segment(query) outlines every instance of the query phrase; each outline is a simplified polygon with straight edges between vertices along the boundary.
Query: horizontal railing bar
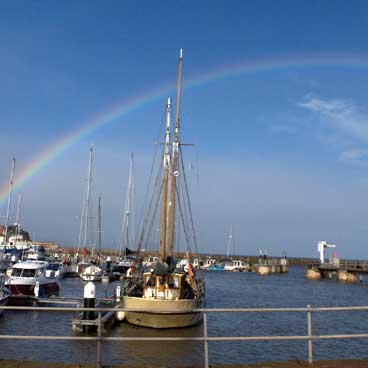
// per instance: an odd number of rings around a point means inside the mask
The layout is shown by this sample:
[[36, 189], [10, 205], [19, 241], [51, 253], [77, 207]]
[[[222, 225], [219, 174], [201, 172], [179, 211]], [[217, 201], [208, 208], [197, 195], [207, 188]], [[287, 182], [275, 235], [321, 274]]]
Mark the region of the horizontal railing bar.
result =
[[23, 340], [21, 339], [28, 340], [65, 340], [84, 341], [97, 341], [98, 337], [77, 336], [55, 336], [49, 335], [51, 336], [33, 335], [0, 335], [0, 339], [10, 339]]
[[324, 311], [349, 311], [364, 310], [368, 310], [368, 306], [354, 306], [352, 307], [311, 307], [310, 310], [315, 312]]
[[[305, 335], [288, 335], [284, 336], [242, 336], [208, 337], [207, 338], [203, 337], [101, 337], [100, 341], [259, 341], [282, 340], [307, 340], [310, 338]], [[36, 340], [63, 340], [86, 341], [96, 341], [100, 338], [96, 337], [66, 336], [49, 336], [41, 335], [37, 336], [27, 335], [0, 335], [0, 339], [14, 339], [19, 340], [23, 339]], [[316, 335], [312, 336], [313, 340], [341, 339], [362, 338], [368, 338], [368, 334], [343, 334], [339, 335]]]
[[[173, 310], [169, 309], [155, 310], [155, 312], [162, 313], [191, 313], [195, 312], [218, 313], [266, 313], [273, 312], [271, 313], [284, 312], [305, 312], [310, 311], [314, 312], [333, 311], [368, 311], [368, 306], [354, 306], [352, 307], [311, 307], [310, 309], [306, 308], [201, 308], [180, 312], [174, 309]], [[85, 311], [106, 312], [110, 311], [139, 312], [149, 313], [153, 311], [150, 310], [137, 308], [132, 309], [119, 307], [97, 307], [93, 308], [79, 307], [54, 307], [20, 306], [0, 306], [0, 310], [46, 311], [65, 312], [80, 312]]]

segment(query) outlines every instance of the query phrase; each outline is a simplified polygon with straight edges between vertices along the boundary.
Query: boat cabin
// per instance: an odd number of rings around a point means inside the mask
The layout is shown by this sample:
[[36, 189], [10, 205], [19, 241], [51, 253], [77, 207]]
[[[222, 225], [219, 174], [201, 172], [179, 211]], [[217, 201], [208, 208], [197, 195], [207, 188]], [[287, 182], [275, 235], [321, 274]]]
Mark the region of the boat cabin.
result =
[[186, 298], [185, 291], [187, 289], [186, 285], [191, 286], [186, 279], [186, 275], [177, 273], [167, 275], [163, 276], [156, 275], [150, 272], [146, 272], [144, 275], [144, 284], [143, 297], [148, 299], [171, 300], [176, 300]]
[[45, 275], [48, 264], [47, 262], [38, 261], [31, 261], [29, 262], [23, 262], [17, 263], [12, 266], [11, 274], [10, 277], [13, 278], [30, 278], [41, 277]]

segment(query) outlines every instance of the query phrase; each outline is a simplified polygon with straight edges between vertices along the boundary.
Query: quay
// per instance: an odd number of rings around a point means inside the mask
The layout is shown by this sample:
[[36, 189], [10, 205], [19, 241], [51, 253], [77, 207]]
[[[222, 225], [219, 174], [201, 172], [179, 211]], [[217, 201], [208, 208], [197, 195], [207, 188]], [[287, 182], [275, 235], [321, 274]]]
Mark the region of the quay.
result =
[[368, 261], [344, 261], [338, 260], [338, 262], [311, 263], [308, 267], [306, 277], [311, 279], [330, 278], [328, 279], [336, 278], [340, 281], [355, 282], [359, 279], [359, 281], [363, 281], [363, 276], [368, 275]]

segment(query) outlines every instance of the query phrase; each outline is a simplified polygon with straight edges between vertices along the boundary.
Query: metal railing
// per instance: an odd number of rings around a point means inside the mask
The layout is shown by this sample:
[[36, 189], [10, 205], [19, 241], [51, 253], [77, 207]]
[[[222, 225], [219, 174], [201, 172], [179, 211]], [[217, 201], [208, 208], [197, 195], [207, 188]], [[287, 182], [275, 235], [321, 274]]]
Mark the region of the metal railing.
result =
[[[193, 312], [203, 313], [203, 337], [122, 337], [102, 336], [102, 313], [110, 311], [137, 312], [147, 312], [142, 309], [110, 308], [93, 308], [71, 307], [52, 307], [0, 306], [0, 310], [42, 311], [57, 312], [77, 312], [94, 311], [97, 315], [97, 336], [34, 335], [6, 335], [0, 334], [0, 340], [6, 339], [27, 340], [60, 340], [83, 341], [97, 341], [96, 364], [96, 368], [102, 368], [102, 363], [101, 346], [103, 341], [195, 341], [204, 343], [204, 367], [209, 368], [209, 351], [208, 346], [209, 342], [230, 341], [246, 341], [305, 340], [308, 344], [308, 362], [313, 363], [313, 341], [319, 340], [338, 339], [347, 339], [368, 338], [368, 333], [350, 334], [312, 335], [312, 313], [318, 312], [345, 311], [368, 311], [368, 306], [338, 307], [312, 307], [309, 305], [304, 308], [205, 308], [193, 310]], [[291, 312], [306, 313], [307, 321], [307, 335], [282, 335], [260, 336], [208, 336], [208, 314], [213, 313], [281, 313]], [[166, 313], [171, 311], [165, 310]]]

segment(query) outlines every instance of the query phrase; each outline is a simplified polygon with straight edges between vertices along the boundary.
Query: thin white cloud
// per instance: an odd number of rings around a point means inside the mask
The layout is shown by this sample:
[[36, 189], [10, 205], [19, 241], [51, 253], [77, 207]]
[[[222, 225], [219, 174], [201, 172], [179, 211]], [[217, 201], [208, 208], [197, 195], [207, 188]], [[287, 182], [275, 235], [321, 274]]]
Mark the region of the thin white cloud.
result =
[[[324, 129], [325, 141], [337, 142], [339, 146], [345, 146], [344, 151], [340, 153], [338, 161], [360, 165], [368, 166], [368, 150], [359, 146], [368, 143], [368, 114], [361, 110], [352, 102], [341, 99], [324, 99], [308, 96], [304, 101], [297, 104], [298, 106], [308, 110], [317, 116], [320, 128]], [[350, 147], [348, 150], [346, 147]]]
[[332, 99], [323, 99], [312, 97], [314, 98], [309, 98], [305, 101], [297, 104], [299, 106], [309, 110], [319, 115], [319, 117], [329, 124], [330, 128], [334, 130], [334, 133], [338, 133], [347, 137], [361, 141], [368, 142], [368, 114], [361, 111], [353, 103], [342, 100]]

